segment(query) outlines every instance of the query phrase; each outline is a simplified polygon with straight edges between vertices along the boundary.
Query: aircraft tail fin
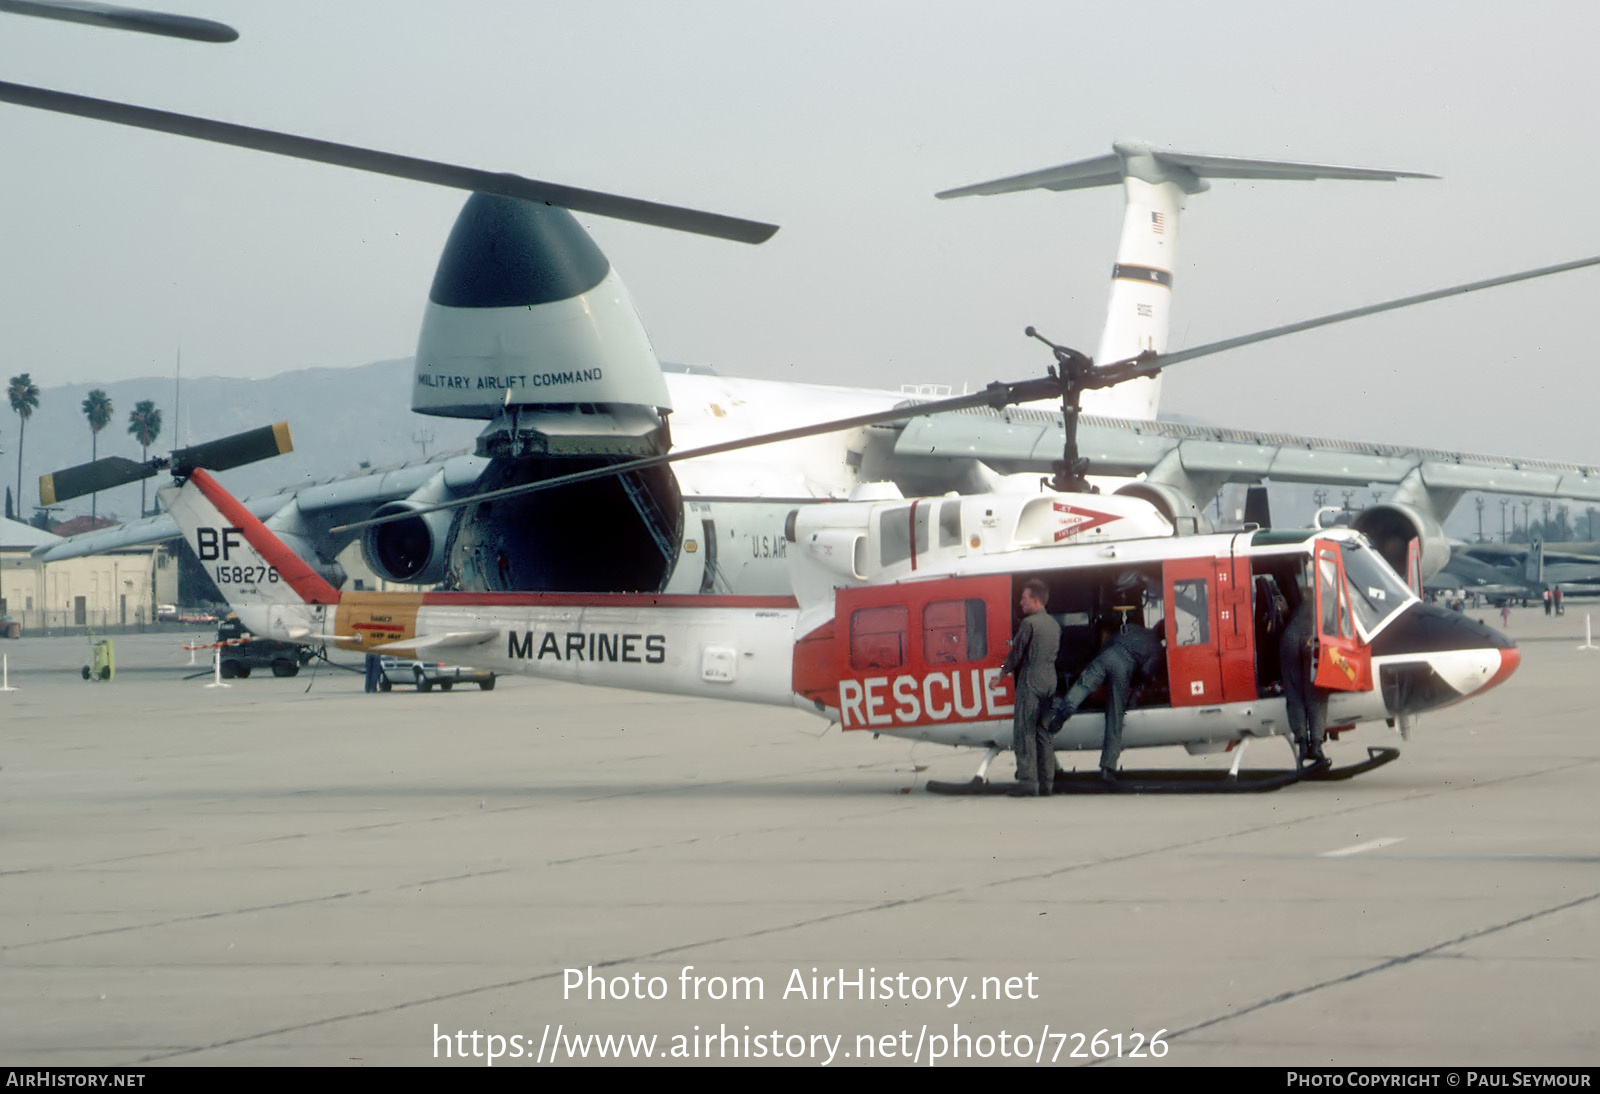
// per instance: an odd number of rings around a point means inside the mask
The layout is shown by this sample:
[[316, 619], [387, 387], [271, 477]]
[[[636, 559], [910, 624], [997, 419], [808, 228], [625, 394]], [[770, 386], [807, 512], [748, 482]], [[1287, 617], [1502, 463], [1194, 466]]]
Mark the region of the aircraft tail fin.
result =
[[1534, 537], [1524, 559], [1524, 581], [1536, 586], [1545, 584], [1544, 565], [1544, 543], [1540, 537]]
[[[938, 198], [1012, 193], [1032, 189], [1066, 191], [1122, 183], [1125, 191], [1125, 210], [1105, 326], [1094, 360], [1105, 365], [1148, 351], [1167, 352], [1179, 220], [1186, 196], [1209, 189], [1209, 178], [1280, 180], [1336, 179], [1380, 181], [1437, 176], [1403, 171], [1244, 158], [1153, 149], [1140, 141], [1115, 141], [1112, 154], [940, 192]], [[1083, 393], [1082, 406], [1086, 413], [1138, 419], [1155, 419], [1159, 401], [1160, 377], [1130, 380], [1111, 388]]]
[[[167, 507], [205, 570], [234, 609], [240, 611], [291, 605], [337, 605], [340, 593], [231, 495], [206, 470], [194, 468], [182, 488], [169, 498]], [[261, 633], [247, 618], [246, 624]]]

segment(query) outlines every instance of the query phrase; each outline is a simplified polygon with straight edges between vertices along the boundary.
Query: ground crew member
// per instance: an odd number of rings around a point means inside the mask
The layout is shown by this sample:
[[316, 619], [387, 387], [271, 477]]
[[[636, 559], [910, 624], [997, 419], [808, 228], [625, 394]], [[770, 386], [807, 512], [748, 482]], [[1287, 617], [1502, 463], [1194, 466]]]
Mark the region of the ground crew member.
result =
[[1302, 588], [1300, 603], [1280, 640], [1280, 657], [1289, 725], [1302, 764], [1325, 763], [1323, 749], [1327, 709], [1327, 692], [1314, 684], [1316, 670], [1315, 651], [1316, 629], [1313, 599], [1309, 589]]
[[1160, 634], [1156, 629], [1131, 623], [1112, 636], [1098, 655], [1084, 670], [1063, 698], [1056, 703], [1051, 720], [1052, 731], [1058, 730], [1102, 683], [1106, 683], [1108, 691], [1105, 715], [1105, 732], [1100, 759], [1100, 778], [1107, 783], [1114, 783], [1116, 768], [1120, 757], [1124, 712], [1135, 678], [1150, 679], [1156, 675], [1162, 662], [1163, 652]]
[[1017, 785], [1010, 793], [1014, 796], [1049, 796], [1054, 789], [1055, 763], [1052, 732], [1046, 723], [1050, 703], [1056, 688], [1056, 660], [1060, 639], [1060, 626], [1046, 610], [1049, 593], [1044, 582], [1036, 578], [1025, 582], [1019, 601], [1023, 616], [1000, 673], [1015, 673], [1013, 749], [1017, 762]]

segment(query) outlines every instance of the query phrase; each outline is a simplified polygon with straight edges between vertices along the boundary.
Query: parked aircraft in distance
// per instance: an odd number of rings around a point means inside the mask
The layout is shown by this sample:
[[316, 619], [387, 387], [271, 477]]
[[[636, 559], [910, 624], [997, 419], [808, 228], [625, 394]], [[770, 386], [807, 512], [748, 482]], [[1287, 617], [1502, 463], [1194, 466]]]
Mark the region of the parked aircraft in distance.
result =
[[1452, 545], [1449, 563], [1428, 581], [1429, 589], [1458, 590], [1478, 594], [1493, 601], [1509, 599], [1527, 603], [1541, 600], [1545, 589], [1560, 588], [1564, 596], [1600, 595], [1600, 542], [1545, 543], [1537, 538], [1530, 544], [1473, 543]]

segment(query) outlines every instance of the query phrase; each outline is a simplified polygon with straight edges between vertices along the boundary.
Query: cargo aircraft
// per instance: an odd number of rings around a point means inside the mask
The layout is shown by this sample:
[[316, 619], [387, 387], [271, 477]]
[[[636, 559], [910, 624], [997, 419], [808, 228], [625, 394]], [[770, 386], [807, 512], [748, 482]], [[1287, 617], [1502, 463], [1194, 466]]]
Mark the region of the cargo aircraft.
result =
[[[485, 591], [781, 593], [788, 589], [781, 522], [794, 504], [863, 496], [1006, 490], [1008, 477], [1049, 473], [1063, 446], [1066, 422], [1053, 404], [992, 408], [873, 425], [616, 476], [453, 513], [434, 508], [482, 493], [682, 448], [701, 450], [788, 422], [863, 414], [932, 397], [930, 392], [876, 390], [744, 379], [662, 368], [617, 272], [575, 219], [558, 205], [529, 202], [519, 180], [449, 167], [449, 182], [501, 189], [469, 198], [442, 252], [419, 337], [412, 402], [418, 413], [485, 420], [476, 450], [321, 481], [244, 502], [339, 585], [338, 553], [359, 537], [365, 563], [387, 582]], [[1393, 483], [1393, 497], [1360, 513], [1356, 525], [1378, 536], [1394, 530], [1424, 542], [1424, 570], [1438, 569], [1448, 553], [1441, 522], [1468, 488], [1600, 500], [1600, 478], [1575, 465], [1156, 422], [1157, 378], [1137, 378], [1116, 387], [1086, 391], [1076, 428], [1106, 487], [1152, 499], [1170, 519], [1204, 525], [1206, 504], [1227, 481]], [[1098, 360], [1166, 350], [1181, 210], [1212, 178], [1389, 180], [1414, 173], [1161, 151], [1123, 140], [1111, 154], [952, 191], [940, 196], [1121, 185], [1126, 205]], [[372, 153], [176, 116], [0, 83], [0, 99], [180, 131], [298, 154], [303, 142], [320, 158], [364, 163]], [[46, 504], [129, 482], [156, 470], [129, 460], [108, 459], [45, 477], [40, 486]], [[177, 536], [176, 522], [162, 514], [40, 549], [46, 561]], [[701, 215], [681, 211], [657, 222], [702, 231]], [[593, 535], [575, 538], [564, 531], [580, 518]], [[383, 167], [425, 176], [414, 161], [393, 165]]]

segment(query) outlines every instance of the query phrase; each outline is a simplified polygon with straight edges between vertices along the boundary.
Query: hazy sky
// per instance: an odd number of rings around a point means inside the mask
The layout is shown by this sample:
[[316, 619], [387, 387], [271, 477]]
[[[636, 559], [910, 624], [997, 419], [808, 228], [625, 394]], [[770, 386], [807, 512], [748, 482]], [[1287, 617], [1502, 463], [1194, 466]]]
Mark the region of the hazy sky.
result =
[[[1201, 3], [935, 2], [455, 3], [198, 1], [164, 6], [227, 21], [242, 33], [231, 46], [200, 45], [0, 15], [0, 78], [765, 219], [784, 226], [769, 244], [751, 247], [582, 217], [628, 283], [661, 357], [745, 375], [893, 387], [906, 382], [979, 383], [1039, 373], [1046, 356], [1020, 336], [1026, 323], [1092, 353], [1098, 338], [1122, 205], [1119, 190], [934, 201], [934, 190], [1105, 153], [1119, 136], [1182, 150], [1412, 169], [1444, 176], [1433, 183], [1219, 183], [1187, 207], [1176, 275], [1174, 348], [1392, 296], [1600, 252], [1600, 215], [1589, 192], [1599, 175], [1600, 9], [1584, 3]], [[409, 355], [438, 252], [463, 194], [0, 105], [0, 377], [28, 369], [40, 385], [168, 374], [181, 347], [185, 374], [257, 375]], [[1600, 272], [1590, 271], [1304, 336], [1173, 370], [1164, 408], [1222, 423], [1598, 462], [1592, 341]], [[15, 437], [12, 416], [0, 414], [0, 444]]]

